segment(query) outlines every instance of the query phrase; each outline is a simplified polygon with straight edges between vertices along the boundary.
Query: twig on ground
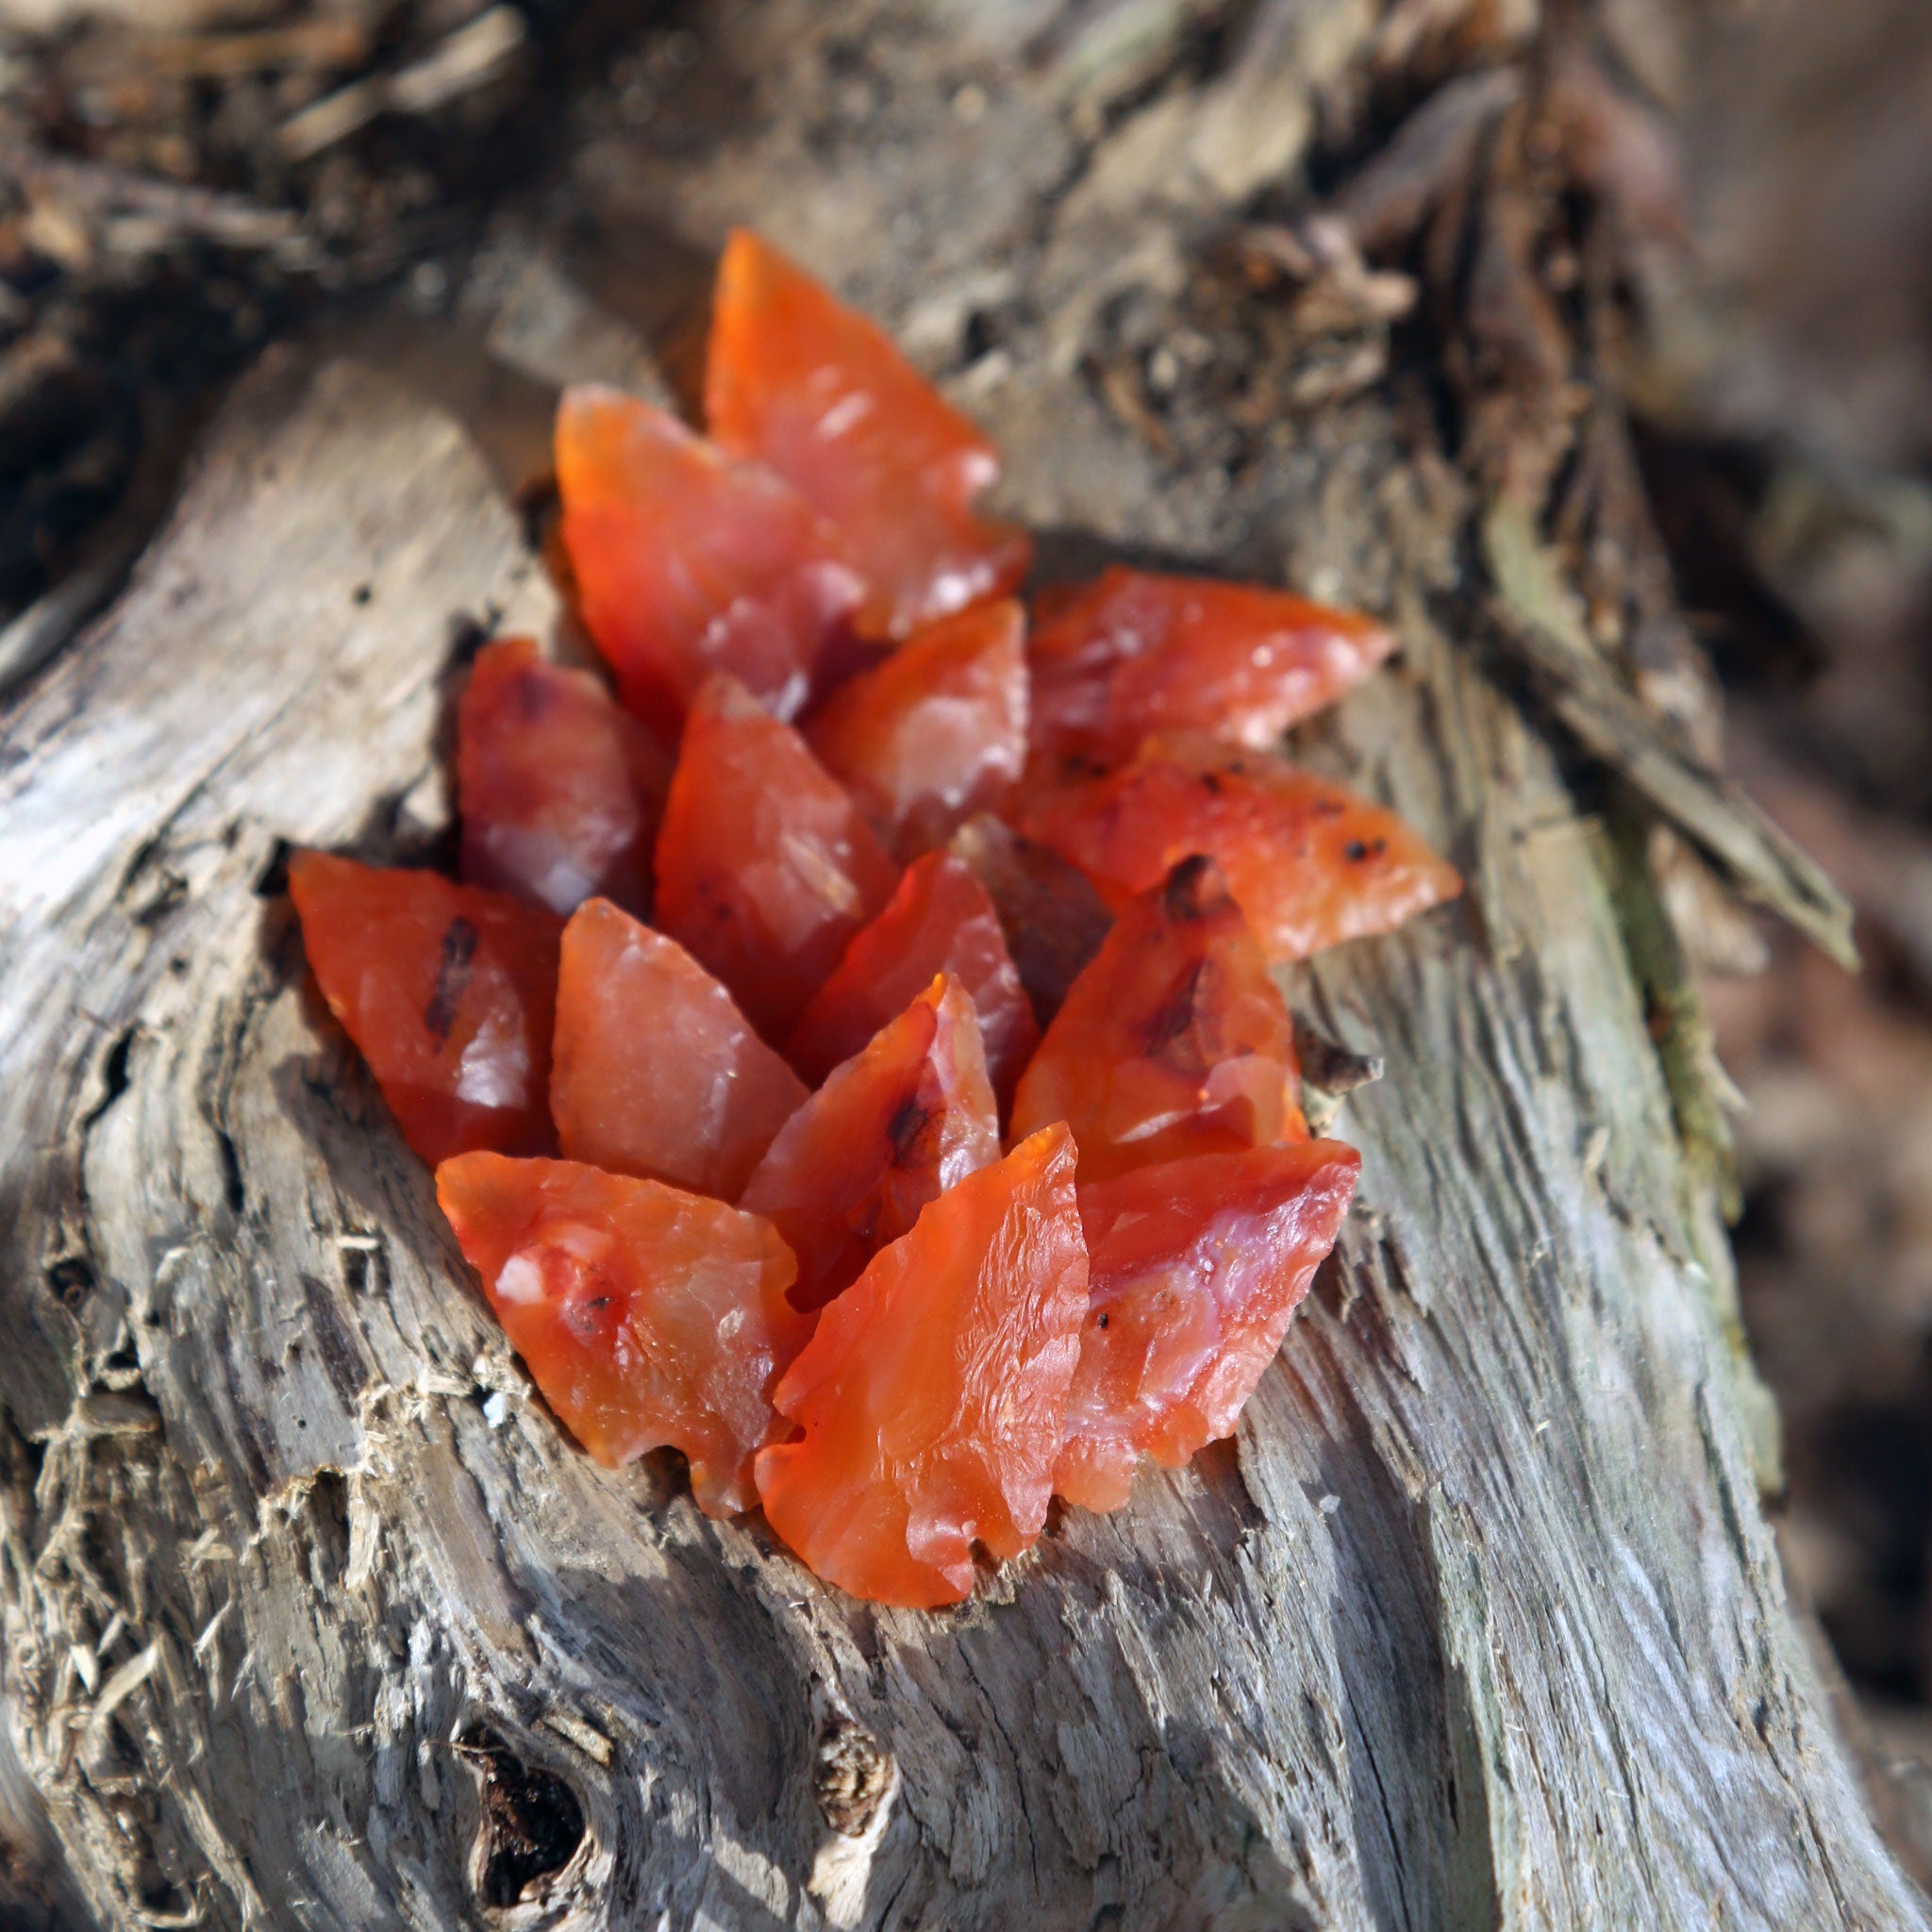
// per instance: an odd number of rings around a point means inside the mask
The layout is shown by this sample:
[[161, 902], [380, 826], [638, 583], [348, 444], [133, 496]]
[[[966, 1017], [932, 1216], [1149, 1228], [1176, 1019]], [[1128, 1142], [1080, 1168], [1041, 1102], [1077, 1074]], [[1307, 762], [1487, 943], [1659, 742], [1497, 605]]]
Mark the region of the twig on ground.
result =
[[526, 41], [528, 29], [523, 14], [515, 6], [496, 6], [452, 32], [423, 58], [393, 73], [366, 75], [309, 105], [282, 125], [277, 141], [284, 157], [292, 162], [310, 159], [349, 138], [385, 111], [423, 116], [498, 76]]
[[1591, 645], [1561, 593], [1559, 579], [1522, 509], [1506, 497], [1498, 500], [1483, 522], [1483, 543], [1497, 596], [1498, 635], [1530, 674], [1556, 716], [1590, 754], [1618, 772], [1658, 812], [1715, 861], [1736, 888], [1779, 914], [1847, 968], [1858, 963], [1850, 905], [1823, 871], [1728, 778], [1697, 763], [1641, 705]]

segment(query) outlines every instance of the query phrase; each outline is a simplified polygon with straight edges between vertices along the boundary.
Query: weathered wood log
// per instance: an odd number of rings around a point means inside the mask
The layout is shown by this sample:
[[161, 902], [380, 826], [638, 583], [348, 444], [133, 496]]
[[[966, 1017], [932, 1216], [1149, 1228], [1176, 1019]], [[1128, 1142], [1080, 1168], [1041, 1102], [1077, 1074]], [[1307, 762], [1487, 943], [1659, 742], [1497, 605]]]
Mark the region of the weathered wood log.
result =
[[739, 79], [726, 127], [581, 157], [578, 190], [610, 222], [630, 206], [702, 248], [751, 217], [899, 328], [1008, 446], [1011, 507], [1083, 558], [1123, 545], [1264, 570], [1391, 612], [1405, 658], [1303, 742], [1307, 757], [1391, 798], [1465, 867], [1470, 899], [1395, 938], [1324, 957], [1295, 987], [1320, 1032], [1387, 1065], [1341, 1115], [1366, 1158], [1360, 1208], [1238, 1436], [1104, 1520], [1069, 1510], [957, 1614], [879, 1612], [817, 1584], [761, 1526], [707, 1522], [661, 1459], [611, 1475], [572, 1449], [492, 1328], [414, 1162], [308, 983], [280, 879], [286, 842], [417, 856], [443, 831], [446, 701], [475, 628], [551, 622], [553, 596], [474, 434], [394, 365], [278, 359], [237, 390], [171, 522], [116, 607], [0, 714], [0, 1284], [6, 1752], [0, 1789], [27, 1889], [109, 1925], [877, 1926], [1886, 1926], [1923, 1923], [1921, 1903], [1880, 1845], [1822, 1712], [1759, 1503], [1764, 1404], [1740, 1346], [1711, 1182], [1687, 1158], [1644, 1005], [1624, 849], [1579, 808], [1541, 734], [1452, 636], [1466, 493], [1383, 387], [1307, 412], [1239, 465], [1121, 416], [1085, 362], [1124, 303], [1174, 311], [1193, 237], [1301, 151], [1314, 91], [1365, 58], [1374, 21], [1351, 5], [1261, 7], [1237, 60], [1196, 85], [1121, 88], [1131, 111], [1091, 112], [1092, 9], [1019, 58], [1011, 42], [1046, 11], [908, 5], [720, 8], [712, 27]]

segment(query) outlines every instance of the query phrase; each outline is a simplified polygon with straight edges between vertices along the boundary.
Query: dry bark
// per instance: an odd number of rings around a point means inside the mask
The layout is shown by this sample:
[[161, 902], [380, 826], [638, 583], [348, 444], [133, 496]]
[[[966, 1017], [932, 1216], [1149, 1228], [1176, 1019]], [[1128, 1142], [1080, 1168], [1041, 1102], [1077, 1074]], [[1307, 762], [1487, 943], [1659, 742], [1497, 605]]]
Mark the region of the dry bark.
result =
[[1126, 546], [1265, 571], [1391, 613], [1405, 658], [1302, 748], [1406, 810], [1465, 868], [1470, 898], [1392, 940], [1339, 950], [1298, 978], [1295, 996], [1323, 1035], [1387, 1063], [1341, 1117], [1366, 1158], [1360, 1208], [1238, 1436], [1104, 1520], [1072, 1510], [957, 1614], [875, 1611], [817, 1584], [753, 1521], [708, 1523], [660, 1460], [611, 1475], [572, 1450], [491, 1327], [414, 1161], [307, 981], [278, 869], [285, 841], [412, 857], [441, 835], [446, 700], [475, 626], [550, 622], [554, 603], [490, 461], [503, 423], [464, 425], [396, 365], [276, 360], [237, 391], [174, 517], [116, 607], [0, 713], [0, 1129], [5, 1684], [15, 1767], [0, 1753], [15, 1884], [108, 1925], [1224, 1926], [1906, 1925], [1924, 1912], [1866, 1819], [1790, 1621], [1758, 1491], [1769, 1455], [1708, 1174], [1689, 1157], [1647, 1009], [1646, 876], [1566, 785], [1557, 754], [1460, 641], [1473, 503], [1395, 382], [1345, 391], [1224, 455], [1214, 411], [1142, 420], [1095, 375], [1096, 352], [1147, 327], [1181, 338], [1203, 229], [1295, 161], [1324, 89], [1375, 57], [1376, 17], [1350, 4], [1262, 6], [1218, 68], [1186, 80], [1186, 40], [1102, 58], [1098, 8], [1012, 51], [1045, 10], [721, 8], [710, 30], [735, 68], [717, 126], [585, 151], [577, 189], [607, 221], [634, 208], [700, 249], [751, 217], [895, 326], [1008, 445], [1011, 499], [1064, 564]]

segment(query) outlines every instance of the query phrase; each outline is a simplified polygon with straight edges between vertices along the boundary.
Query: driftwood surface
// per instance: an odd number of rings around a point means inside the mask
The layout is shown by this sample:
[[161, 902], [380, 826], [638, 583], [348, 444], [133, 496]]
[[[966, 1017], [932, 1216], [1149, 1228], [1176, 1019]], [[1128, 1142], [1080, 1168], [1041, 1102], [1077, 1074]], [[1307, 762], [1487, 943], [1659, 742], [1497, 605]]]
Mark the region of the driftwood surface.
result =
[[281, 356], [239, 387], [126, 594], [0, 712], [0, 1255], [6, 1732], [0, 1780], [14, 1886], [75, 1924], [1121, 1927], [1892, 1926], [1923, 1923], [1827, 1727], [1758, 1499], [1770, 1459], [1763, 1400], [1739, 1341], [1715, 1188], [1689, 1146], [1644, 990], [1647, 874], [1574, 791], [1543, 725], [1489, 680], [1455, 620], [1471, 558], [1469, 487], [1389, 383], [1338, 393], [1233, 467], [1108, 404], [1094, 357], [1132, 313], [1178, 314], [1197, 237], [1299, 158], [1320, 90], [1365, 57], [1377, 10], [1342, 4], [1259, 7], [1234, 56], [1082, 109], [1079, 65], [1040, 7], [720, 7], [692, 80], [724, 105], [662, 142], [590, 142], [573, 192], [700, 255], [752, 219], [890, 324], [1007, 445], [1007, 499], [1068, 566], [1123, 548], [1257, 571], [1391, 613], [1402, 661], [1300, 741], [1304, 756], [1399, 805], [1464, 867], [1470, 897], [1397, 937], [1328, 955], [1293, 990], [1321, 1030], [1388, 1063], [1340, 1118], [1366, 1160], [1358, 1210], [1238, 1435], [1104, 1520], [1071, 1510], [955, 1614], [876, 1611], [817, 1584], [762, 1527], [705, 1521], [662, 1458], [610, 1475], [572, 1449], [488, 1320], [416, 1163], [307, 979], [277, 863], [286, 841], [416, 858], [444, 830], [447, 705], [475, 627], [550, 625], [555, 600], [507, 493], [514, 427], [562, 342], [506, 326], [491, 340], [522, 369], [449, 409], [446, 355]]

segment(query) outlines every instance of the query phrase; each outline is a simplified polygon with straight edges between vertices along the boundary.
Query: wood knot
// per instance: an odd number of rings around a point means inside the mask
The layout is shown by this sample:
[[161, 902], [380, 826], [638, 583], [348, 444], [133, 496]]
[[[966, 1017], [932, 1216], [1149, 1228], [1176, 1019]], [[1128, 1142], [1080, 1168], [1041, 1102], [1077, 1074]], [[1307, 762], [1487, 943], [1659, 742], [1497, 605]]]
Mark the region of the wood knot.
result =
[[848, 1718], [837, 1715], [821, 1730], [815, 1750], [812, 1779], [815, 1798], [829, 1827], [842, 1836], [854, 1839], [864, 1835], [891, 1787], [893, 1767], [891, 1756], [874, 1737]]
[[71, 1312], [78, 1314], [96, 1286], [96, 1274], [92, 1263], [84, 1255], [73, 1254], [55, 1260], [46, 1267], [45, 1279], [50, 1292]]
[[476, 1770], [481, 1783], [482, 1831], [481, 1868], [476, 1887], [481, 1904], [489, 1907], [505, 1908], [523, 1902], [527, 1891], [566, 1868], [586, 1836], [583, 1807], [570, 1786], [552, 1773], [522, 1762], [491, 1729], [478, 1727], [458, 1740], [454, 1749]]

